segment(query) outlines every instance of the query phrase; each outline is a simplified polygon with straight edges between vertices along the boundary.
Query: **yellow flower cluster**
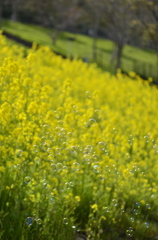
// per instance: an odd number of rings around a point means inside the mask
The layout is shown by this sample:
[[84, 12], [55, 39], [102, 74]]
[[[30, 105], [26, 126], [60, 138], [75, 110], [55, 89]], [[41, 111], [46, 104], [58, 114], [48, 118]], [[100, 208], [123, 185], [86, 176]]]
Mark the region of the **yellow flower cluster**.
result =
[[[89, 65], [79, 60], [65, 60], [54, 54], [46, 47], [28, 50], [27, 57], [23, 57], [23, 50], [16, 46], [10, 47], [6, 44], [5, 39], [1, 36], [0, 45], [0, 154], [0, 175], [2, 179], [2, 185], [1, 192], [6, 191], [9, 197], [5, 200], [10, 208], [10, 212], [14, 205], [19, 212], [24, 209], [27, 213], [27, 224], [31, 224], [31, 214], [35, 213], [41, 218], [48, 231], [49, 221], [53, 221], [51, 216], [60, 212], [65, 224], [69, 225], [72, 221], [71, 217], [76, 213], [78, 224], [84, 225], [84, 219], [89, 216], [90, 208], [96, 216], [95, 223], [99, 218], [99, 225], [103, 220], [113, 224], [122, 221], [124, 213], [127, 219], [147, 212], [149, 217], [150, 210], [158, 207], [157, 199], [158, 195], [158, 133], [157, 129], [158, 109], [158, 88], [149, 86], [148, 81], [144, 82], [139, 76], [132, 74], [133, 79], [118, 72], [116, 76], [112, 76], [108, 73], [102, 72], [93, 65]], [[135, 230], [140, 225], [136, 223]], [[14, 204], [10, 201], [14, 200]]]

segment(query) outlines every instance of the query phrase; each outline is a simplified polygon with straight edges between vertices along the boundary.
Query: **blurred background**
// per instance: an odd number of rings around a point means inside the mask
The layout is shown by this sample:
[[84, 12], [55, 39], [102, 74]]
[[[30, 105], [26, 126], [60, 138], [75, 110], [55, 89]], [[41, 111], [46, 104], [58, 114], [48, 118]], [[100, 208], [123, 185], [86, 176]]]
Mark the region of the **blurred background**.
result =
[[[54, 51], [65, 56], [75, 57], [76, 56], [81, 58], [86, 62], [94, 62], [100, 67], [115, 74], [119, 67], [124, 72], [134, 71], [145, 78], [152, 77], [156, 83], [158, 79], [158, 0], [68, 0], [26, 0], [0, 0], [0, 21], [1, 27], [6, 35], [10, 38], [14, 36], [34, 42], [35, 41], [39, 44], [45, 44], [50, 45]], [[45, 32], [49, 38], [48, 42], [40, 37], [40, 32], [36, 33], [41, 30], [41, 36]], [[29, 29], [23, 26], [32, 27], [31, 33]], [[21, 23], [25, 25], [13, 24], [15, 23]]]

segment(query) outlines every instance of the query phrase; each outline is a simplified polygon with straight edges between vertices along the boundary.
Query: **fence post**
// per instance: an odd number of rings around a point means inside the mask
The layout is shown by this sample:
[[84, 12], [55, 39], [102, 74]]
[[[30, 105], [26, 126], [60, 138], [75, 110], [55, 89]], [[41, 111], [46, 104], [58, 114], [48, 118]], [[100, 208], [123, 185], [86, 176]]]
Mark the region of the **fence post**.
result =
[[147, 74], [148, 77], [153, 77], [153, 66], [150, 62], [148, 65], [147, 71], [148, 69]]
[[133, 59], [133, 70], [136, 74], [137, 72], [137, 60]]
[[143, 70], [142, 75], [145, 79], [147, 77], [146, 68], [146, 63], [144, 62], [142, 62]]
[[103, 51], [99, 50], [99, 63], [101, 66], [102, 68], [103, 66], [103, 57], [102, 52]]

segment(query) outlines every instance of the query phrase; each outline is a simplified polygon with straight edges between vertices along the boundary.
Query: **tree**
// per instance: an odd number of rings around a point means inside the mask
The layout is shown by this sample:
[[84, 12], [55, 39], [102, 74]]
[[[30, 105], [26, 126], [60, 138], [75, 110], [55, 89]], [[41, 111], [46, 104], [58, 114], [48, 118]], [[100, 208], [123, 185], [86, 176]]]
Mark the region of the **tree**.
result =
[[2, 16], [3, 4], [3, 0], [0, 0], [0, 26], [1, 28]]
[[130, 0], [117, 0], [117, 2], [114, 0], [106, 0], [106, 1], [105, 21], [107, 33], [109, 37], [114, 43], [115, 44], [114, 53], [116, 60], [115, 73], [119, 67], [120, 69], [121, 67], [121, 57], [123, 50], [124, 47], [128, 42], [130, 38], [131, 28], [131, 20], [132, 22], [134, 16], [133, 14], [132, 5]]
[[13, 0], [7, 0], [10, 2], [11, 6], [11, 17], [12, 21], [16, 21], [19, 20], [19, 14], [21, 11], [25, 11], [25, 1], [23, 0], [17, 0], [11, 1]]
[[101, 23], [102, 20], [104, 16], [104, 12], [106, 4], [106, 0], [85, 0], [83, 7], [87, 15], [87, 21], [90, 27], [91, 32], [90, 34], [93, 38], [92, 51], [93, 49], [93, 60], [96, 61], [97, 59], [97, 43], [98, 33]]
[[28, 0], [27, 5], [32, 7], [37, 10], [36, 11], [37, 17], [41, 19], [41, 23], [45, 26], [52, 28], [53, 26], [54, 30], [52, 37], [53, 42], [55, 45], [58, 36], [60, 32], [64, 30], [69, 26], [69, 27], [75, 25], [78, 18], [80, 14], [79, 12], [79, 8], [77, 6], [77, 0], [58, 0], [57, 2], [53, 0], [44, 0], [46, 1], [40, 0]]
[[19, 14], [21, 11], [25, 11], [24, 7], [25, 3], [25, 0], [0, 0], [1, 14], [1, 15], [5, 15], [6, 10], [7, 10], [7, 14], [9, 13], [11, 20], [15, 21], [19, 20]]
[[137, 17], [137, 21], [136, 24], [142, 29], [143, 35], [143, 39], [146, 43], [148, 42], [152, 43], [152, 46], [157, 53], [157, 81], [158, 79], [158, 1], [156, 0], [132, 0], [134, 8], [135, 8], [135, 13]]

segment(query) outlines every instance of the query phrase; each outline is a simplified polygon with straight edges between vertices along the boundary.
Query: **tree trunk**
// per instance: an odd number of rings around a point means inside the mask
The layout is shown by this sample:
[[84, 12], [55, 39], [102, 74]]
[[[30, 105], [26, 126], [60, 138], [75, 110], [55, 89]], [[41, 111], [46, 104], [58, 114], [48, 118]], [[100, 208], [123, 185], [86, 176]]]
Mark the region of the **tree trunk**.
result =
[[156, 66], [157, 64], [156, 68], [157, 72], [156, 70], [156, 82], [158, 85], [158, 49], [157, 51], [157, 55], [156, 53], [157, 57], [157, 61]]
[[92, 45], [93, 51], [93, 60], [94, 62], [97, 61], [97, 38], [95, 37], [93, 37], [93, 47]]
[[14, 0], [13, 2], [12, 0], [12, 16], [11, 17], [12, 21], [17, 21], [18, 9], [19, 5], [18, 0]]
[[98, 16], [96, 16], [96, 17], [93, 30], [93, 42], [92, 46], [93, 52], [93, 61], [96, 62], [97, 60], [97, 40], [98, 34], [99, 20]]
[[123, 47], [124, 46], [121, 46], [117, 45], [117, 49], [116, 58], [116, 62], [115, 73], [116, 75], [117, 69], [121, 68], [121, 58]]
[[111, 55], [110, 64], [113, 65], [114, 65], [116, 59], [117, 51], [117, 47], [114, 43], [113, 49]]
[[2, 0], [0, 0], [0, 29], [2, 26], [2, 8], [3, 8], [2, 4]]
[[52, 34], [52, 39], [53, 45], [56, 45], [57, 39], [60, 33], [61, 32], [57, 29], [54, 29], [53, 36]]

